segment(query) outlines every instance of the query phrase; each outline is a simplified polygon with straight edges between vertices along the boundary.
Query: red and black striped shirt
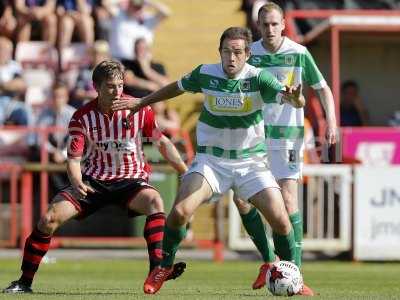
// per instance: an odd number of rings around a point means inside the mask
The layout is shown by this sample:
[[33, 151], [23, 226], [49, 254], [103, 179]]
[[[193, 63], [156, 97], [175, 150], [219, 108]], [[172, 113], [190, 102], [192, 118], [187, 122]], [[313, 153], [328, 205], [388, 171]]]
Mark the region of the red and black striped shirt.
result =
[[124, 110], [115, 112], [110, 116], [101, 112], [98, 108], [98, 100], [96, 99], [77, 110], [72, 117], [69, 126], [70, 140], [68, 150], [68, 158], [83, 157], [83, 162], [82, 173], [96, 179], [105, 181], [126, 178], [137, 178], [148, 180], [149, 170], [144, 158], [142, 144], [145, 137], [150, 141], [157, 140], [161, 137], [161, 133], [156, 124], [154, 114], [150, 107], [143, 108], [128, 119], [129, 110]]

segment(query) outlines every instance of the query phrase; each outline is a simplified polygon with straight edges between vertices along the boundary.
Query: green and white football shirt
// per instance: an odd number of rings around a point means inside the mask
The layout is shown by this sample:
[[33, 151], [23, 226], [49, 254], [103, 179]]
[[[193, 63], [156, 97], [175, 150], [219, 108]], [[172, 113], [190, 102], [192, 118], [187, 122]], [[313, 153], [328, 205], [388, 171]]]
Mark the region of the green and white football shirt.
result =
[[[251, 45], [251, 56], [248, 61], [249, 64], [261, 68], [265, 68], [275, 76], [283, 85], [296, 86], [305, 82], [314, 89], [320, 89], [326, 86], [326, 82], [320, 72], [307, 48], [293, 41], [284, 36], [284, 41], [277, 52], [271, 53], [263, 47], [262, 40], [255, 42]], [[297, 109], [288, 104], [279, 105], [275, 103], [265, 104], [264, 111], [265, 132], [267, 147], [272, 150], [283, 149], [294, 149], [298, 150], [303, 149], [304, 127], [304, 113], [303, 108]]]
[[205, 64], [199, 66], [179, 81], [178, 85], [181, 90], [191, 92], [202, 92], [205, 97], [203, 108], [197, 126], [197, 152], [232, 159], [245, 158], [255, 155], [265, 155], [265, 140], [262, 110], [264, 103], [280, 101], [278, 93], [284, 87], [269, 72], [246, 64], [241, 72], [233, 79], [229, 79], [224, 72], [221, 64]]

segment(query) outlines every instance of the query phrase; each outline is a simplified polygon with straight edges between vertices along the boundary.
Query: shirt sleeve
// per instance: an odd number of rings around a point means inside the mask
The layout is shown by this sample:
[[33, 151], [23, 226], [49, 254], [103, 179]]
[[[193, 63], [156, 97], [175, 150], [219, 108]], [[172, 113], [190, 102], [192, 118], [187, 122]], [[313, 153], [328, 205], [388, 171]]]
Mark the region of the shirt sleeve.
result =
[[73, 158], [80, 157], [83, 155], [85, 143], [85, 131], [84, 127], [79, 119], [78, 120], [74, 114], [69, 123], [68, 130], [69, 128], [69, 139], [67, 153], [68, 158]]
[[161, 138], [162, 134], [160, 129], [159, 128], [155, 119], [154, 113], [149, 105], [145, 107], [143, 112], [144, 114], [144, 124], [142, 132], [144, 137], [150, 138], [154, 140], [158, 140]]
[[304, 57], [304, 69], [302, 73], [303, 77], [302, 80], [304, 81], [314, 89], [320, 89], [324, 88], [327, 84], [316, 64], [312, 56], [308, 50], [306, 50]]
[[178, 81], [178, 86], [180, 90], [194, 93], [201, 92], [200, 75], [200, 70], [202, 66], [203, 65], [199, 65], [198, 67], [194, 69], [194, 70], [183, 77]]
[[284, 86], [269, 72], [265, 69], [264, 69], [259, 73], [258, 78], [258, 82], [261, 95], [264, 103], [271, 103], [280, 102], [277, 96], [279, 96], [279, 92], [284, 89]]

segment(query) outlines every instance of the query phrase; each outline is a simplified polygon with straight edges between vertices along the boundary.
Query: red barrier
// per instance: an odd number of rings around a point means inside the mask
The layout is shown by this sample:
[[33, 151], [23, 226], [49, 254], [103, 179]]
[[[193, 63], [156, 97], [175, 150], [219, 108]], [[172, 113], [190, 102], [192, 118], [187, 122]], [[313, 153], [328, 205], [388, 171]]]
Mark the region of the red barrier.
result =
[[[18, 235], [17, 230], [18, 225], [17, 223], [18, 219], [17, 210], [18, 188], [18, 178], [20, 171], [20, 166], [15, 164], [6, 163], [0, 165], [0, 171], [2, 175], [9, 174], [9, 183], [10, 189], [9, 187], [10, 195], [10, 208], [9, 213], [10, 211], [9, 227], [10, 227], [8, 240], [0, 241], [0, 245], [7, 247], [15, 247], [17, 243], [17, 239]], [[2, 206], [4, 205], [3, 200], [4, 199], [0, 199], [0, 211], [5, 211]], [[1, 183], [5, 182], [3, 179]]]

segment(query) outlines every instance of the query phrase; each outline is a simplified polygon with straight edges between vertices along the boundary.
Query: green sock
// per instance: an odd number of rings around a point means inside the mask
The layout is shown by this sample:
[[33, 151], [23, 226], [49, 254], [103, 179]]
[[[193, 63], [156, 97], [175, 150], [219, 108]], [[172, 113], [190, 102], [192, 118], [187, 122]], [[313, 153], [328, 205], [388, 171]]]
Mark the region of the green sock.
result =
[[295, 260], [295, 252], [296, 254], [295, 245], [294, 233], [293, 228], [288, 235], [280, 235], [274, 232], [273, 234], [273, 238], [276, 252], [282, 261], [283, 260], [294, 262]]
[[270, 245], [266, 236], [265, 226], [256, 208], [253, 207], [248, 213], [244, 215], [240, 215], [244, 226], [247, 232], [250, 236], [259, 252], [261, 253], [264, 262], [271, 262], [275, 261], [275, 255]]
[[295, 247], [296, 248], [295, 263], [299, 268], [301, 267], [302, 259], [302, 250], [303, 230], [303, 225], [302, 218], [299, 211], [295, 213], [290, 215], [289, 218], [292, 225], [294, 231]]
[[184, 238], [186, 235], [186, 227], [181, 227], [178, 229], [173, 229], [166, 226], [165, 226], [164, 230], [163, 245], [163, 255], [164, 255], [163, 259], [161, 263], [161, 267], [170, 267], [174, 264], [175, 255], [178, 249], [180, 243]]

